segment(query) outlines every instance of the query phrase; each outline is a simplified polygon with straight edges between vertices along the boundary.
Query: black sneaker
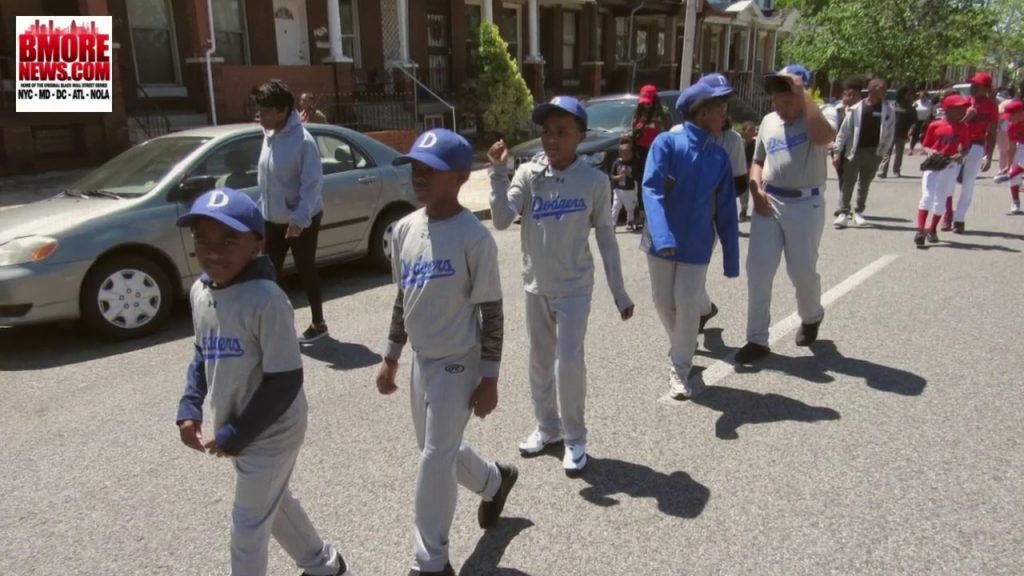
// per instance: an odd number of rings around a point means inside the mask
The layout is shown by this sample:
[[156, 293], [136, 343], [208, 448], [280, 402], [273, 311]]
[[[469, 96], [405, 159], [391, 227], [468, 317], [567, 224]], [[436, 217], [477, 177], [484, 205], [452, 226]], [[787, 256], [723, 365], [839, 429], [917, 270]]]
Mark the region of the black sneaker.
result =
[[308, 344], [316, 341], [328, 335], [329, 331], [327, 326], [324, 322], [320, 324], [312, 324], [299, 336], [299, 342], [303, 344]]
[[751, 364], [768, 356], [771, 352], [770, 347], [750, 342], [749, 342], [737, 352], [735, 359], [738, 364]]
[[939, 238], [936, 230], [931, 230], [927, 235], [927, 241], [930, 243], [934, 244], [939, 242]]
[[507, 466], [500, 464], [496, 464], [501, 478], [501, 483], [497, 492], [491, 501], [481, 501], [478, 510], [478, 522], [480, 527], [484, 529], [488, 528], [494, 524], [500, 517], [506, 502], [508, 495], [518, 478], [518, 469], [514, 466]]
[[[349, 571], [346, 563], [339, 551], [337, 555], [339, 563], [339, 567], [334, 576], [351, 576], [352, 573]], [[301, 576], [314, 576], [307, 573], [308, 572], [303, 572]]]
[[924, 232], [919, 230], [915, 233], [914, 240], [915, 245], [921, 247], [925, 244], [926, 236]]
[[411, 569], [407, 576], [457, 576], [453, 568], [450, 563], [447, 563], [443, 570], [435, 572], [422, 572], [415, 569]]
[[965, 230], [965, 222], [954, 222], [952, 230], [954, 234], [963, 234]]
[[815, 342], [818, 336], [818, 333], [822, 320], [819, 320], [818, 322], [810, 324], [802, 324], [797, 333], [795, 338], [795, 342], [797, 346], [805, 347], [809, 346]]
[[699, 329], [699, 333], [703, 333], [707, 322], [718, 314], [719, 310], [716, 305], [712, 303], [711, 311], [707, 314], [700, 317]]

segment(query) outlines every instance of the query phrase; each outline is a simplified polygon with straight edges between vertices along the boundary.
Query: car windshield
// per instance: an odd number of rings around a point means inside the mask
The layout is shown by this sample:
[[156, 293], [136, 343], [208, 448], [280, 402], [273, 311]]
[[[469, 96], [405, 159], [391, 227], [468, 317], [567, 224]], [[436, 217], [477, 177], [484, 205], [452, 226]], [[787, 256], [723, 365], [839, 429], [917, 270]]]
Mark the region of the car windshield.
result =
[[141, 196], [151, 191], [177, 164], [210, 139], [197, 137], [172, 137], [153, 140], [131, 148], [102, 165], [79, 180], [69, 189], [69, 193], [86, 193], [100, 191], [121, 196]]
[[631, 99], [610, 100], [586, 103], [586, 108], [588, 119], [588, 127], [593, 130], [602, 131], [622, 131], [629, 126], [636, 107], [636, 101]]

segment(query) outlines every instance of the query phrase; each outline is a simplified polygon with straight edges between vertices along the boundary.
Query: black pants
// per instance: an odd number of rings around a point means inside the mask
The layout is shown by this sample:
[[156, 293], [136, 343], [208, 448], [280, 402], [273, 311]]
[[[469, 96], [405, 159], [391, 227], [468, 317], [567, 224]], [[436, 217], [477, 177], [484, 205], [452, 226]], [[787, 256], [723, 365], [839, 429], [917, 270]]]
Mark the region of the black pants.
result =
[[637, 184], [638, 198], [636, 211], [641, 212], [644, 210], [643, 197], [643, 182], [645, 167], [649, 149], [639, 146], [634, 146], [632, 168], [634, 180]]
[[320, 212], [313, 216], [311, 225], [303, 230], [298, 237], [284, 238], [289, 225], [266, 222], [266, 253], [270, 258], [278, 275], [278, 281], [281, 281], [281, 272], [287, 252], [290, 248], [296, 268], [311, 308], [312, 320], [314, 324], [324, 323], [322, 292], [315, 260], [318, 243], [318, 236], [323, 213]]

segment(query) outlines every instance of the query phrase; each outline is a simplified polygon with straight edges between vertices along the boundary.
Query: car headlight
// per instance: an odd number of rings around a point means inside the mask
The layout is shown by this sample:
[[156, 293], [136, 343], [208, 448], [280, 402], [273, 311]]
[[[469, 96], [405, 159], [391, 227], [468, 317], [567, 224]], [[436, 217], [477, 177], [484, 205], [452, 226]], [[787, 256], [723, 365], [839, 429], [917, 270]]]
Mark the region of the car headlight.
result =
[[585, 154], [584, 157], [585, 161], [592, 166], [600, 166], [604, 161], [606, 156], [606, 152], [597, 152], [590, 154]]
[[53, 238], [41, 236], [30, 236], [15, 239], [0, 246], [0, 266], [11, 266], [34, 262], [43, 261], [54, 253], [58, 245], [58, 241]]

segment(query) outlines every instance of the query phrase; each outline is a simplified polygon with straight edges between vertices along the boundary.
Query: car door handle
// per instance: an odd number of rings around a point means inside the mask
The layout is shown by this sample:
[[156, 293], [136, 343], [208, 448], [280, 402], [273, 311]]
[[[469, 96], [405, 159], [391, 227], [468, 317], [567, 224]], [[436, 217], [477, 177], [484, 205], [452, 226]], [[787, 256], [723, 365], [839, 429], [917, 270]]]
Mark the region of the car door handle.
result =
[[358, 182], [362, 184], [369, 184], [377, 181], [377, 177], [375, 176], [365, 176], [358, 178]]

